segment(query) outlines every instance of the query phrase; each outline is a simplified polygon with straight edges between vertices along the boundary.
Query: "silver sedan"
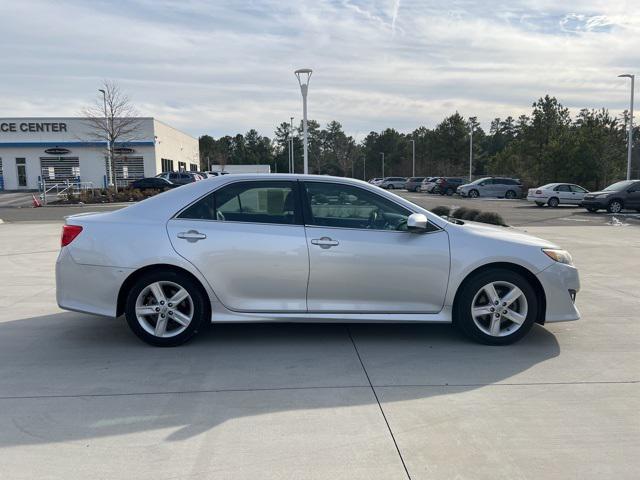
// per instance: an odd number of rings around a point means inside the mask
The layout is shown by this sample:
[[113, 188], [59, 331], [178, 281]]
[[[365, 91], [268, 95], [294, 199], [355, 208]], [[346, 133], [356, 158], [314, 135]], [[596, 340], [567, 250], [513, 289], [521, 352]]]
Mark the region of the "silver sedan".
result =
[[185, 342], [211, 322], [250, 322], [273, 321], [308, 322], [450, 322], [474, 340], [488, 344], [509, 344], [523, 337], [535, 323], [575, 320], [580, 317], [574, 303], [579, 287], [578, 274], [569, 254], [552, 243], [510, 229], [443, 219], [398, 196], [361, 181], [329, 176], [277, 175], [233, 175], [212, 178], [166, 192], [119, 211], [69, 216], [63, 228], [62, 246], [56, 265], [57, 299], [60, 308], [114, 317], [124, 315], [132, 331], [145, 342], [159, 346], [173, 346]]

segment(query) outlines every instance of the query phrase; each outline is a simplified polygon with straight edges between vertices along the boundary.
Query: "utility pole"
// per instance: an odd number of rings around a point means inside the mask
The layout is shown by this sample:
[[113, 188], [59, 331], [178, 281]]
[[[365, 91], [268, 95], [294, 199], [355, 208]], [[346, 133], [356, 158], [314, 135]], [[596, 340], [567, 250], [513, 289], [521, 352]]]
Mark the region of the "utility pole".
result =
[[108, 186], [113, 186], [112, 163], [112, 155], [111, 140], [110, 138], [112, 130], [111, 128], [107, 111], [106, 95], [106, 91], [103, 89], [99, 89], [103, 96], [104, 112], [107, 131], [107, 153], [108, 157], [107, 161], [108, 169]]
[[294, 117], [290, 117], [290, 128], [289, 151], [289, 173], [294, 173], [294, 151], [293, 128], [293, 121]]
[[634, 87], [635, 75], [631, 74], [623, 74], [618, 77], [631, 78], [631, 87], [630, 102], [628, 134], [627, 170], [627, 174], [626, 179], [631, 180], [632, 145], [633, 147], [633, 133], [634, 99]]
[[366, 156], [363, 156], [363, 180], [366, 181]]
[[382, 160], [382, 176], [383, 180], [385, 178], [384, 171], [385, 167], [385, 163], [384, 158], [385, 160], [385, 156], [384, 152], [381, 152]]
[[472, 121], [470, 124], [470, 135], [469, 166], [469, 183], [473, 182], [472, 181], [472, 175], [473, 153], [473, 131], [474, 125]]
[[415, 177], [415, 139], [414, 141], [413, 139], [409, 141], [412, 143], [412, 176]]

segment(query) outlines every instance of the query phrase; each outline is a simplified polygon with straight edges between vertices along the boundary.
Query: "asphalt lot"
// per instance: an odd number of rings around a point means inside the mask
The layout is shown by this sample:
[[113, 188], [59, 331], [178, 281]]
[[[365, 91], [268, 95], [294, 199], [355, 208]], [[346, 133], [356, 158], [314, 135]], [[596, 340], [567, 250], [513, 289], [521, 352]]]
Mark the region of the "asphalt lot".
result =
[[[305, 325], [297, 324], [217, 325], [188, 345], [175, 349], [157, 349], [140, 343], [120, 320], [62, 311], [55, 304], [54, 273], [62, 217], [71, 211], [63, 207], [36, 209], [11, 209], [17, 212], [0, 227], [0, 478], [104, 479], [279, 479], [284, 478], [341, 479], [499, 479], [636, 478], [640, 467], [640, 326], [636, 316], [640, 305], [640, 229], [630, 221], [628, 226], [608, 226], [605, 214], [601, 222], [569, 222], [555, 217], [561, 210], [532, 209], [544, 216], [550, 210], [554, 217], [529, 222], [524, 229], [534, 235], [551, 239], [572, 252], [583, 284], [577, 303], [583, 315], [582, 321], [536, 326], [522, 342], [508, 347], [487, 347], [469, 342], [446, 325]], [[484, 201], [490, 211], [504, 211], [511, 224], [518, 223], [517, 203]], [[462, 200], [439, 197], [422, 201], [440, 204]]]

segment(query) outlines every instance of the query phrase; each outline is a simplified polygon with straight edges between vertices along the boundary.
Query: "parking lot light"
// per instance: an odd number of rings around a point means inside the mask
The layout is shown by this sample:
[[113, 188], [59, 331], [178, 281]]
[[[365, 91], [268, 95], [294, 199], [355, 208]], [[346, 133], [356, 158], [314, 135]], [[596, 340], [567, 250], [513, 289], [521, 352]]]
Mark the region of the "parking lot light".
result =
[[306, 68], [299, 69], [294, 72], [298, 80], [300, 86], [303, 99], [303, 140], [304, 162], [304, 175], [308, 174], [308, 142], [307, 119], [307, 97], [309, 81], [312, 74], [312, 69]]
[[617, 77], [624, 78], [631, 78], [630, 106], [628, 126], [628, 141], [627, 164], [627, 174], [626, 179], [629, 180], [631, 179], [631, 166], [633, 138], [633, 120], [634, 98], [634, 85], [635, 75], [631, 74], [622, 74]]

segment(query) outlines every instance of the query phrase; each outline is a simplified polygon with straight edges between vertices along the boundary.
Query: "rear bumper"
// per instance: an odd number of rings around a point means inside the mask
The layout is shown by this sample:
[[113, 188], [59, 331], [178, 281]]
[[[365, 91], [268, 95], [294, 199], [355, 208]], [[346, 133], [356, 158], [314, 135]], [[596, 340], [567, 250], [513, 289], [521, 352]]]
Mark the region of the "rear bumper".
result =
[[56, 299], [59, 307], [63, 309], [113, 317], [116, 316], [118, 294], [121, 286], [126, 278], [133, 270], [120, 268], [78, 264], [74, 260], [68, 248], [63, 248], [60, 252], [56, 264]]
[[548, 198], [543, 197], [539, 197], [528, 195], [526, 198], [527, 201], [533, 202], [546, 203], [548, 200]]
[[571, 321], [580, 319], [580, 313], [576, 306], [572, 297], [572, 292], [575, 296], [580, 289], [580, 284], [578, 272], [575, 267], [559, 263], [554, 263], [536, 275], [544, 288], [546, 299], [546, 309], [545, 322], [554, 322]]

